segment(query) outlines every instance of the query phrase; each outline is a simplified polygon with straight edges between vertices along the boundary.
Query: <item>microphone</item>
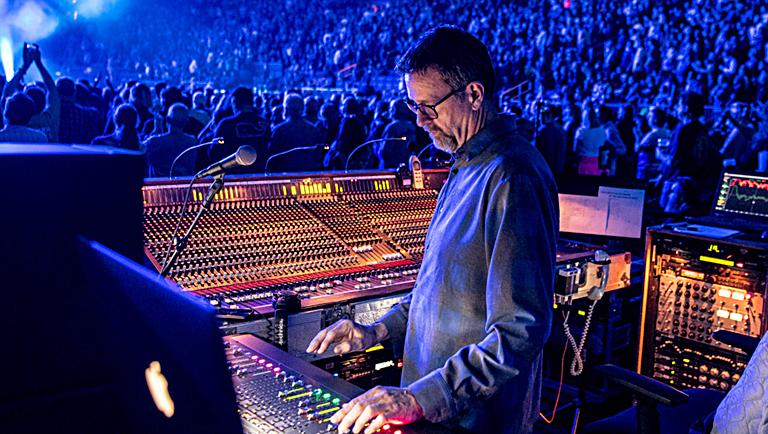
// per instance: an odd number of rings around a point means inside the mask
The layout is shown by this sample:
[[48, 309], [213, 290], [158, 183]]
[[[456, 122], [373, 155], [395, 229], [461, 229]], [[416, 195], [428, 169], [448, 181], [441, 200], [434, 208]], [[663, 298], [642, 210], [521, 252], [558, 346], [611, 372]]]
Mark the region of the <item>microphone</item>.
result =
[[345, 172], [348, 171], [348, 167], [352, 157], [355, 152], [369, 144], [393, 140], [397, 140], [404, 141], [408, 139], [404, 136], [401, 137], [385, 138], [371, 140], [363, 143], [352, 150], [349, 155], [346, 162], [345, 167]]
[[173, 178], [173, 171], [175, 165], [180, 158], [187, 153], [193, 150], [198, 149], [205, 146], [208, 146], [214, 143], [220, 145], [220, 146], [224, 144], [224, 139], [221, 137], [217, 137], [208, 142], [196, 145], [186, 149], [179, 154], [174, 160], [171, 165], [169, 172], [169, 178]]
[[265, 175], [269, 173], [268, 170], [268, 166], [271, 160], [276, 157], [285, 155], [291, 153], [295, 151], [302, 151], [307, 150], [305, 151], [316, 150], [328, 150], [328, 145], [324, 143], [320, 143], [313, 146], [300, 147], [292, 148], [288, 150], [272, 155], [268, 158], [265, 164]]
[[230, 169], [240, 166], [248, 166], [256, 162], [257, 156], [255, 149], [247, 144], [238, 148], [236, 152], [220, 161], [209, 166], [198, 173], [195, 177], [197, 179], [209, 176], [215, 176], [223, 173]]

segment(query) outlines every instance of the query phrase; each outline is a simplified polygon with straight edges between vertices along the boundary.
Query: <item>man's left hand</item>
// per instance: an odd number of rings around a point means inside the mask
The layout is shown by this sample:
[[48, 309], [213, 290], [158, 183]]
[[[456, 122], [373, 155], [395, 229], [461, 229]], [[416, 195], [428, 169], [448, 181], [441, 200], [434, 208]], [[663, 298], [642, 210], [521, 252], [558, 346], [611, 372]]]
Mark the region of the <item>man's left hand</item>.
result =
[[[345, 406], [333, 415], [330, 422], [339, 423], [338, 432], [347, 432], [351, 428], [354, 433], [361, 433], [365, 427], [365, 434], [374, 433], [386, 423], [390, 423], [399, 425], [412, 423], [424, 417], [423, 410], [410, 389], [378, 386], [352, 400]], [[370, 426], [365, 426], [370, 420]]]

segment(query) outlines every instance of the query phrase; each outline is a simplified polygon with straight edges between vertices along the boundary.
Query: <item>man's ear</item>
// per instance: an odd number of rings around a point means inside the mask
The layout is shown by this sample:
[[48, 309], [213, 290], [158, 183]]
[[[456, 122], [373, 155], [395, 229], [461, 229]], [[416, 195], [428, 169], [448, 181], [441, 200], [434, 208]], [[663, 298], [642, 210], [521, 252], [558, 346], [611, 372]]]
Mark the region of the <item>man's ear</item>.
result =
[[482, 105], [484, 101], [485, 90], [483, 84], [478, 81], [474, 81], [467, 85], [467, 90], [468, 99], [472, 105], [474, 111], [479, 110]]

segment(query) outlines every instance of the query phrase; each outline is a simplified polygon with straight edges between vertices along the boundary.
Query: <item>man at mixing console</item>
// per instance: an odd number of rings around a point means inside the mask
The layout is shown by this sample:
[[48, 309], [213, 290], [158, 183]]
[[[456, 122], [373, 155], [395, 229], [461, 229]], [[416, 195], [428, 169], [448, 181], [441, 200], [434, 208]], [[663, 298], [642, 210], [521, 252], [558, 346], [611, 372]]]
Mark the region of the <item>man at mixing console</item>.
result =
[[365, 349], [387, 339], [404, 358], [401, 387], [376, 387], [350, 402], [330, 419], [342, 431], [373, 433], [385, 423], [410, 423], [422, 418], [452, 426], [459, 425], [474, 432], [530, 433], [539, 413], [542, 349], [550, 331], [558, 215], [557, 194], [553, 176], [539, 151], [517, 134], [514, 124], [498, 116], [493, 102], [494, 74], [488, 51], [478, 39], [455, 26], [441, 26], [426, 33], [404, 54], [397, 68], [403, 74], [410, 108], [416, 113], [419, 126], [426, 129], [437, 147], [453, 154], [455, 160], [448, 179], [440, 193], [426, 239], [426, 249], [414, 289], [376, 323], [368, 327], [344, 319], [317, 334], [306, 351], [322, 353], [335, 343], [336, 354]]

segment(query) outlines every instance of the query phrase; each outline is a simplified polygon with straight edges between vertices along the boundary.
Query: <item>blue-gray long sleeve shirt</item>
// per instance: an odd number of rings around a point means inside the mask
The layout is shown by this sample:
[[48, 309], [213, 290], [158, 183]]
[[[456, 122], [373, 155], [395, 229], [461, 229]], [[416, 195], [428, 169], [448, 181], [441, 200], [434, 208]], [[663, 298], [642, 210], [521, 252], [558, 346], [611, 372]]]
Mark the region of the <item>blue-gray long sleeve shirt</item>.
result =
[[439, 195], [435, 212], [426, 237], [426, 249], [414, 290], [379, 320], [386, 326], [396, 352], [402, 348], [404, 362], [401, 385], [410, 389], [423, 409], [428, 421], [461, 426], [475, 432], [529, 433], [539, 414], [542, 349], [549, 335], [553, 312], [553, 287], [559, 215], [556, 185], [552, 174], [542, 155], [518, 134], [512, 121], [501, 119], [486, 126], [459, 149], [447, 181]]

